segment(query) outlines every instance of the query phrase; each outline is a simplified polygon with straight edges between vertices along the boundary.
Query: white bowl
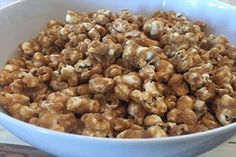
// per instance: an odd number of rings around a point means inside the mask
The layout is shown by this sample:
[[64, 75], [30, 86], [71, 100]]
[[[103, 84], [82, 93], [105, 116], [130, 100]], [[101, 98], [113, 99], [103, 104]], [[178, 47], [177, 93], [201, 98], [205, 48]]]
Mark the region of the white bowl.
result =
[[[236, 45], [236, 8], [218, 1], [208, 0], [203, 1], [191, 0], [180, 0], [176, 1], [170, 0], [110, 0], [72, 0], [68, 1], [62, 0], [24, 0], [18, 1], [11, 5], [0, 9], [0, 66], [2, 67], [8, 59], [16, 54], [16, 46], [22, 42], [28, 40], [37, 35], [49, 19], [63, 19], [67, 10], [84, 11], [95, 11], [102, 8], [106, 8], [115, 11], [127, 9], [133, 12], [148, 15], [158, 10], [171, 10], [182, 13], [191, 19], [196, 20], [201, 20], [207, 22], [212, 33], [217, 34], [224, 34]], [[155, 157], [160, 156], [165, 157], [174, 156], [178, 157], [183, 156], [195, 156], [210, 150], [228, 139], [236, 133], [236, 123], [226, 126], [205, 132], [175, 137], [171, 137], [154, 139], [113, 139], [89, 137], [69, 134], [53, 131], [28, 124], [15, 119], [9, 116], [2, 110], [0, 113], [0, 124], [21, 139], [30, 144], [42, 150], [58, 156], [73, 157], [79, 156], [83, 157]]]

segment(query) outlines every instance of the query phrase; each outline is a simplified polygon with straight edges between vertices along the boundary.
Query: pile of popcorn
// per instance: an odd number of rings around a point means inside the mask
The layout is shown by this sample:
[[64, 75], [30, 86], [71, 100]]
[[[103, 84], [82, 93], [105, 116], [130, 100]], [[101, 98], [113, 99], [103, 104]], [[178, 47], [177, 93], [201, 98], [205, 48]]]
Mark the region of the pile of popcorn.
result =
[[134, 15], [125, 10], [118, 13], [113, 13], [108, 10], [103, 9], [91, 13], [67, 11], [66, 22], [61, 22], [52, 20], [48, 22], [46, 28], [30, 41], [22, 43], [19, 47], [20, 57], [10, 59], [0, 73], [0, 103], [11, 116], [31, 124], [59, 131], [89, 136], [120, 138], [142, 138], [174, 136], [200, 132], [216, 128], [234, 122], [236, 118], [236, 47], [229, 43], [224, 36], [207, 35], [204, 31], [206, 24], [202, 22], [191, 22], [179, 13], [158, 11], [149, 18], [145, 18], [140, 15]]

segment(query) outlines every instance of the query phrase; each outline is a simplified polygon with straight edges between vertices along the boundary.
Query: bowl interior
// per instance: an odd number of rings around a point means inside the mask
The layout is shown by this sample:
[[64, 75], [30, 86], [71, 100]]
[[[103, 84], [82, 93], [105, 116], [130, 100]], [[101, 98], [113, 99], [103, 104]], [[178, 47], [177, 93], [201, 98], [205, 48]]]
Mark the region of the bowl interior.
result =
[[[236, 7], [218, 1], [212, 0], [201, 1], [195, 0], [181, 0], [177, 1], [167, 0], [149, 0], [148, 2], [144, 0], [128, 0], [130, 1], [123, 0], [115, 1], [99, 0], [99, 2], [95, 0], [83, 0], [79, 1], [75, 0], [66, 1], [62, 0], [42, 0], [38, 1], [32, 0], [18, 0], [14, 4], [1, 8], [0, 9], [0, 48], [0, 67], [2, 67], [10, 57], [17, 56], [17, 45], [34, 37], [43, 29], [49, 19], [64, 20], [67, 10], [73, 10], [79, 12], [85, 11], [90, 12], [103, 8], [112, 10], [114, 13], [126, 9], [133, 13], [149, 16], [156, 11], [161, 10], [178, 12], [186, 16], [190, 19], [196, 21], [203, 21], [207, 23], [208, 27], [207, 32], [215, 34], [224, 34], [232, 43], [236, 44], [236, 20]], [[4, 112], [4, 111], [0, 106], [0, 112]]]

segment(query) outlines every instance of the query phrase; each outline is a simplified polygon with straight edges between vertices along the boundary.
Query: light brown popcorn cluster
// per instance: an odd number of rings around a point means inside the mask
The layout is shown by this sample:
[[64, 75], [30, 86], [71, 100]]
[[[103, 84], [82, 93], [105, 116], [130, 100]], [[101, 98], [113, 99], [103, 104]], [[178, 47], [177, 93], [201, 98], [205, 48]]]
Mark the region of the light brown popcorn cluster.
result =
[[19, 47], [20, 57], [10, 59], [0, 73], [0, 104], [11, 116], [31, 124], [59, 131], [89, 136], [120, 138], [156, 138], [181, 135], [205, 131], [233, 123], [236, 119], [236, 47], [229, 43], [224, 36], [207, 35], [204, 31], [206, 25], [202, 22], [192, 22], [178, 13], [157, 11], [151, 18], [145, 18], [140, 15], [134, 15], [125, 10], [118, 13], [113, 13], [108, 10], [103, 9], [96, 12], [86, 13], [67, 12], [65, 22], [61, 22], [52, 20], [48, 22], [45, 29], [36, 37], [30, 41], [22, 43]]

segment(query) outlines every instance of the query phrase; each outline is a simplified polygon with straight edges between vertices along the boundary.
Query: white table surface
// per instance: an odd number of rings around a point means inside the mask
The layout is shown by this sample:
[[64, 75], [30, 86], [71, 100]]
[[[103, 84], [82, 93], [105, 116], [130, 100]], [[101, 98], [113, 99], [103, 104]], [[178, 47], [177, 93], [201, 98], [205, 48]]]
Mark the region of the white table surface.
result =
[[[235, 157], [236, 155], [236, 136], [235, 136], [228, 141], [222, 144], [216, 148], [210, 151], [199, 156], [200, 157]], [[16, 144], [23, 145], [29, 145], [27, 144], [16, 137], [7, 131], [7, 130], [0, 126], [0, 143]], [[0, 0], [0, 7], [8, 4], [15, 1], [16, 0]], [[234, 4], [236, 5], [236, 0], [222, 0], [229, 3]]]

